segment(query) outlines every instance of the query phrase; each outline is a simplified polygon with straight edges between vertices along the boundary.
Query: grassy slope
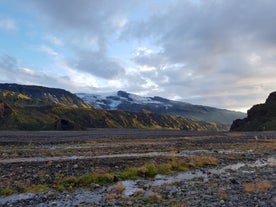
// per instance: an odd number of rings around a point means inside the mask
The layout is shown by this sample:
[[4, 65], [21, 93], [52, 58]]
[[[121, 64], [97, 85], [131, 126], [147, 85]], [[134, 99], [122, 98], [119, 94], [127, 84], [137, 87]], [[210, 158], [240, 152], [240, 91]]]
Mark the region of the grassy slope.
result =
[[[76, 104], [70, 101], [60, 103], [56, 103], [35, 98], [35, 99], [20, 93], [5, 91], [0, 91], [0, 100], [3, 100], [0, 104], [0, 129], [4, 130], [8, 129], [31, 130], [61, 130], [65, 129], [72, 130], [77, 130], [95, 128], [104, 128], [108, 127], [115, 128], [141, 128], [164, 129], [204, 130], [217, 130], [226, 129], [222, 126], [218, 126], [213, 123], [201, 122], [197, 122], [181, 117], [168, 116], [145, 112], [139, 113], [120, 111], [106, 111], [84, 106], [76, 106]], [[68, 100], [68, 97], [63, 97], [63, 100]]]

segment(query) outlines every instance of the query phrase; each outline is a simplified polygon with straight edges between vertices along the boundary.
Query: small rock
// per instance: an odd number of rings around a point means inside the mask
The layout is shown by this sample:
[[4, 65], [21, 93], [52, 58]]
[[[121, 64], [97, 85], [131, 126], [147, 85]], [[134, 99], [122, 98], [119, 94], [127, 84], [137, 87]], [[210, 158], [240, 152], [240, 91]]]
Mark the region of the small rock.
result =
[[149, 190], [145, 192], [144, 195], [144, 200], [153, 200], [160, 199], [161, 198], [159, 194], [158, 196], [158, 194], [153, 192], [154, 191]]
[[91, 188], [95, 189], [100, 187], [100, 185], [95, 183], [91, 183], [90, 185], [90, 189]]
[[56, 202], [52, 202], [51, 205], [52, 206], [57, 206], [57, 203]]

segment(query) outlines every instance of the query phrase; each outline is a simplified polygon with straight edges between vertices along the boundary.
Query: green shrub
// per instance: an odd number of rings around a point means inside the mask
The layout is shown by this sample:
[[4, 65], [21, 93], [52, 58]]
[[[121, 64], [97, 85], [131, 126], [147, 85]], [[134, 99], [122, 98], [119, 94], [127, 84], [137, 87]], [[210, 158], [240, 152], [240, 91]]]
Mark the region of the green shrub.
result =
[[12, 189], [8, 188], [6, 188], [1, 190], [0, 191], [0, 196], [8, 196], [12, 194], [16, 193], [16, 191]]
[[94, 182], [95, 182], [96, 179], [94, 178], [96, 177], [88, 174], [86, 174], [82, 175], [79, 179], [79, 184], [83, 186], [89, 185], [90, 184]]
[[157, 169], [155, 165], [153, 164], [148, 164], [144, 166], [148, 171], [146, 174], [146, 176], [151, 177], [155, 177], [153, 176], [157, 175]]
[[96, 183], [103, 184], [112, 183], [114, 179], [114, 176], [108, 173], [103, 174], [98, 175], [94, 176], [96, 177]]
[[171, 174], [173, 172], [172, 169], [172, 165], [168, 163], [163, 164], [159, 165], [157, 171], [158, 169], [158, 174]]
[[61, 184], [64, 185], [65, 188], [72, 189], [72, 188], [77, 186], [79, 182], [79, 179], [73, 176], [67, 176], [69, 177], [64, 177]]
[[60, 192], [63, 192], [65, 189], [64, 185], [60, 185], [62, 184], [56, 186], [56, 190]]
[[139, 177], [139, 172], [137, 168], [130, 168], [126, 169], [126, 170], [122, 172], [118, 172], [114, 174], [117, 177], [121, 180], [134, 179], [135, 179]]

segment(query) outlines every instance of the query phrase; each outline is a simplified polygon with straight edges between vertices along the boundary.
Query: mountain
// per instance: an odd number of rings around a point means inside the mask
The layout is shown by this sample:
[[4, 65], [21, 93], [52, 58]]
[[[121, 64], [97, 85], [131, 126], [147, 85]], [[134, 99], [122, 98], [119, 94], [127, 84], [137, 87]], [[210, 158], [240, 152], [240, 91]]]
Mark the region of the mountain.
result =
[[182, 116], [195, 120], [205, 121], [212, 122], [221, 123], [226, 125], [230, 127], [231, 123], [236, 119], [245, 117], [246, 115], [244, 113], [232, 111], [205, 106], [197, 105], [193, 105], [185, 102], [175, 101], [156, 96], [152, 97], [144, 97], [132, 94], [122, 91], [117, 91], [119, 92], [109, 95], [100, 95], [81, 93], [77, 93], [76, 95], [81, 98], [84, 102], [93, 106], [100, 109], [111, 110], [121, 110], [135, 112], [149, 112], [161, 114], [165, 115]]
[[255, 105], [247, 112], [247, 117], [243, 119], [239, 119], [235, 120], [231, 126], [230, 130], [233, 131], [275, 131], [276, 129], [276, 91], [270, 94], [265, 103], [261, 104]]
[[[39, 86], [22, 85], [16, 84], [9, 84], [5, 83], [7, 84], [0, 84], [0, 91], [2, 91], [1, 95], [0, 93], [0, 98], [5, 96], [5, 99], [11, 99], [11, 101], [23, 101], [28, 102], [28, 100], [31, 100], [37, 104], [41, 103], [42, 104], [58, 104], [70, 106], [79, 107], [89, 108], [92, 107], [84, 103], [82, 99], [81, 99], [77, 96], [67, 91], [62, 89], [50, 88]], [[14, 95], [17, 94], [16, 96]]]
[[86, 104], [79, 98], [75, 95], [62, 89], [49, 88], [38, 86], [30, 86], [14, 84], [0, 84], [0, 129], [3, 130], [85, 130], [95, 128], [137, 128], [160, 129], [167, 129], [190, 130], [200, 131], [205, 130], [226, 130], [225, 126], [213, 123], [192, 120], [184, 117], [179, 117], [167, 115], [163, 115], [146, 112], [131, 112], [116, 110], [110, 111], [97, 109], [91, 106]]

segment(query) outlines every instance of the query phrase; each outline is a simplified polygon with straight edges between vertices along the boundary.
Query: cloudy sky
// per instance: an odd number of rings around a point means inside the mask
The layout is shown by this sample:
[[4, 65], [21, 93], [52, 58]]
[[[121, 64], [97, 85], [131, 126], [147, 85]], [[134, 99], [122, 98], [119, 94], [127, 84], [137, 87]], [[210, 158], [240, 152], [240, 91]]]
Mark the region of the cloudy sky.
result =
[[0, 0], [0, 82], [39, 85], [62, 88], [74, 92], [102, 93], [123, 90], [140, 95], [151, 96], [155, 95], [177, 100], [235, 110], [245, 111], [254, 104], [264, 102], [269, 93], [276, 90], [276, 0], [144, 0], [26, 0], [22, 1], [12, 0]]

